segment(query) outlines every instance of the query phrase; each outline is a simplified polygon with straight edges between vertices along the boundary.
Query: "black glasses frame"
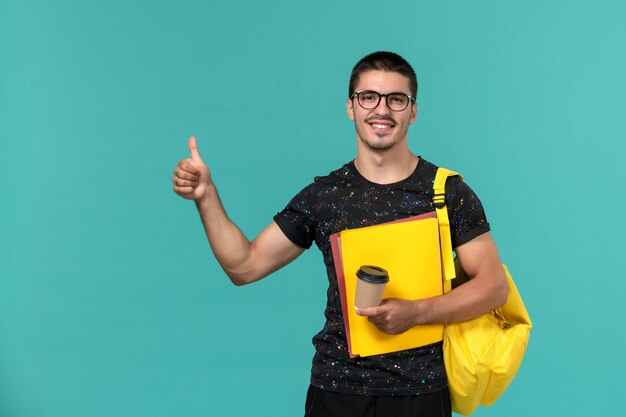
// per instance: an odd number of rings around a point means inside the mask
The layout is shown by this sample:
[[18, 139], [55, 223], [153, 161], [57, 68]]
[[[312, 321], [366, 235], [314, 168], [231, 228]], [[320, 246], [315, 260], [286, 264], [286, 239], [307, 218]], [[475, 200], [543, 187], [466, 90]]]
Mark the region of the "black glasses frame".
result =
[[[379, 105], [382, 98], [385, 97], [385, 104], [391, 111], [398, 112], [404, 111], [408, 107], [410, 102], [416, 103], [415, 98], [411, 96], [401, 92], [394, 92], [386, 94], [382, 94], [372, 90], [360, 90], [353, 93], [350, 98], [352, 100], [357, 95], [357, 101], [362, 108], [368, 110], [374, 109]], [[408, 98], [406, 105], [403, 109], [396, 110], [392, 109], [390, 105], [388, 100], [390, 95], [402, 95]], [[378, 95], [378, 100], [373, 107], [365, 107], [361, 102], [359, 96], [363, 93], [372, 93]]]

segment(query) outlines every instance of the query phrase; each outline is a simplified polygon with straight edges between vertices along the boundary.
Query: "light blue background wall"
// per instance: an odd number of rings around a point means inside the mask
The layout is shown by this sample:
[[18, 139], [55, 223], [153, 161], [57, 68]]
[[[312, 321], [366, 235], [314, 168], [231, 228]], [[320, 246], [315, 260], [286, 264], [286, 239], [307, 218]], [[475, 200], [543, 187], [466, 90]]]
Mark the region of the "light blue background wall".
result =
[[312, 353], [310, 338], [323, 324], [326, 280], [317, 248], [273, 276], [248, 288], [234, 288], [212, 258], [193, 205], [171, 191], [171, 173], [178, 160], [187, 157], [186, 138], [195, 133], [203, 156], [212, 169], [228, 213], [251, 238], [315, 175], [326, 173], [354, 157], [354, 129], [344, 114], [348, 78], [352, 65], [363, 55], [378, 49], [396, 50], [414, 64], [420, 83], [419, 116], [410, 133], [412, 150], [434, 162], [462, 172], [485, 204], [501, 254], [515, 276], [535, 324], [526, 359], [514, 383], [495, 406], [477, 411], [476, 416], [569, 416], [614, 415], [622, 393], [624, 371], [623, 294], [624, 178], [626, 70], [624, 15], [626, 8], [620, 1], [426, 1], [266, 2], [0, 0], [0, 416], [14, 417], [301, 416]]

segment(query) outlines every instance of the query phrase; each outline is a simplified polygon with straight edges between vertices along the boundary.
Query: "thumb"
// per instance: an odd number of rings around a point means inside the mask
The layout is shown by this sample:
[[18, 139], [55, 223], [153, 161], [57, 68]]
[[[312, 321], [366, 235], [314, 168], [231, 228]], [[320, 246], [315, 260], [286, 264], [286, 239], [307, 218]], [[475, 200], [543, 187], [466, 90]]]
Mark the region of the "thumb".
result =
[[357, 308], [356, 310], [356, 314], [362, 316], [371, 317], [369, 316], [374, 316], [379, 314], [379, 307], [375, 306], [373, 307]]
[[191, 136], [188, 141], [188, 145], [191, 155], [192, 160], [195, 161], [202, 161], [202, 159], [198, 151], [196, 140], [195, 136]]

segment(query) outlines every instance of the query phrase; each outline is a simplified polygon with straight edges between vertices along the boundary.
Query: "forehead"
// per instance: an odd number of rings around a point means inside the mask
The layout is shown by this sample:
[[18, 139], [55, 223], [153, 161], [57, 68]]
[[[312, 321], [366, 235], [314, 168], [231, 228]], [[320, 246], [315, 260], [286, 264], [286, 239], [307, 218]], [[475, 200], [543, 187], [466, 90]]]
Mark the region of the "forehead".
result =
[[355, 87], [355, 91], [362, 90], [373, 90], [383, 94], [393, 92], [403, 92], [410, 96], [411, 92], [409, 84], [409, 79], [400, 73], [377, 70], [371, 70], [361, 73], [358, 81]]

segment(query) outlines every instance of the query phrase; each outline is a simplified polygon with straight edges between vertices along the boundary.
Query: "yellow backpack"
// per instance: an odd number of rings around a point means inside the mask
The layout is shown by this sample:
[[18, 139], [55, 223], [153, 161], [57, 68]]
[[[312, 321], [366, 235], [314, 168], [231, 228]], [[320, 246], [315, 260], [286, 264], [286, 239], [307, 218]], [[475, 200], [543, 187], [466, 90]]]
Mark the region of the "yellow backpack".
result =
[[[507, 301], [505, 305], [473, 320], [447, 324], [444, 329], [443, 352], [453, 411], [466, 416], [472, 413], [480, 404], [488, 406], [496, 401], [514, 378], [521, 364], [529, 338], [532, 324], [518, 291], [507, 268], [503, 265], [509, 287]], [[434, 184], [434, 202], [439, 223], [442, 260], [444, 272], [444, 293], [452, 289], [452, 279], [456, 278], [461, 284], [469, 279], [462, 269], [458, 260], [453, 258], [448, 212], [445, 203], [445, 183], [448, 177], [461, 175], [446, 169], [438, 168]]]

